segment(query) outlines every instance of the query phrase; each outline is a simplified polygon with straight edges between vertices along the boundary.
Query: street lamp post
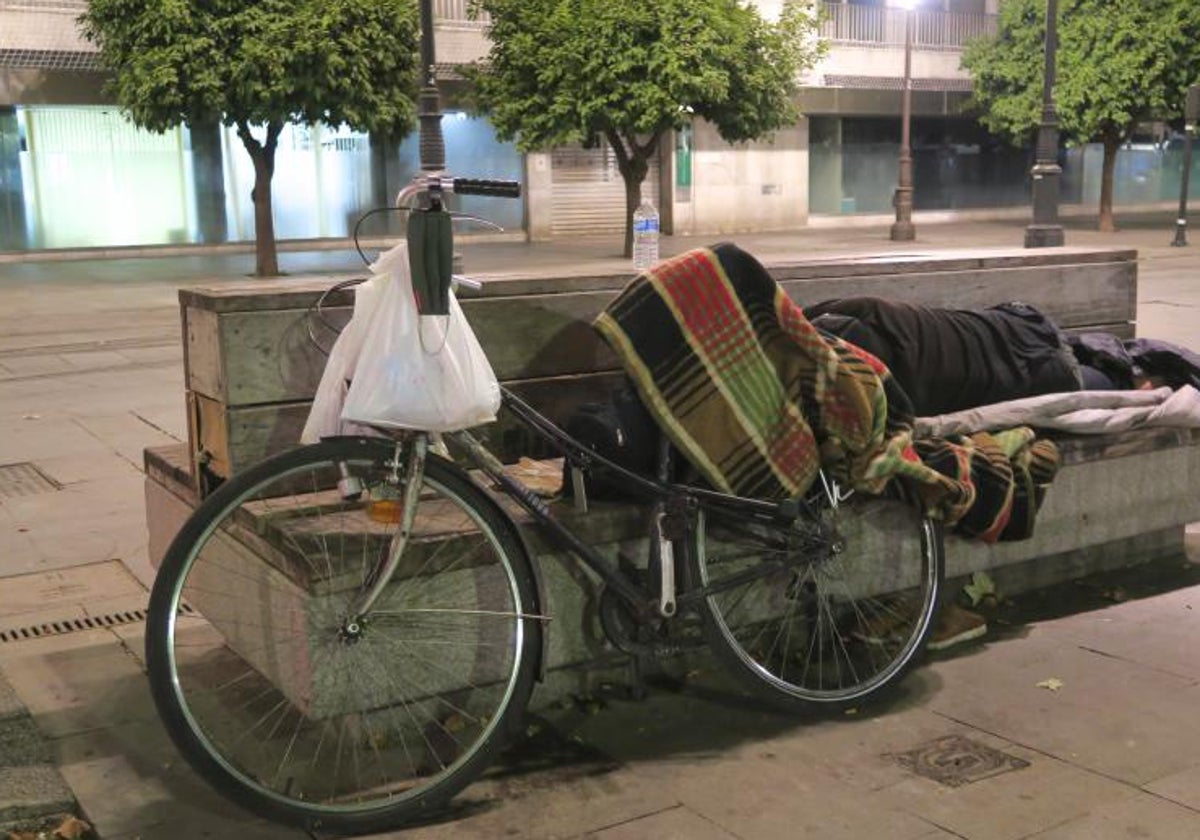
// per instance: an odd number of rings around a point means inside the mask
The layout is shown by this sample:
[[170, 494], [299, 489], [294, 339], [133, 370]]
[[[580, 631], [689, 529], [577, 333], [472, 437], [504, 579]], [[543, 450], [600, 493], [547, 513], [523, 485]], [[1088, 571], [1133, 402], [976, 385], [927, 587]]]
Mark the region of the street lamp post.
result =
[[1053, 95], [1057, 38], [1057, 0], [1046, 0], [1046, 32], [1042, 122], [1039, 130], [1035, 164], [1031, 171], [1033, 182], [1033, 223], [1026, 228], [1025, 248], [1063, 246], [1064, 233], [1058, 217], [1058, 210], [1061, 169], [1058, 163], [1058, 121]]
[[910, 136], [911, 110], [911, 67], [913, 0], [903, 0], [905, 11], [905, 33], [904, 72], [902, 93], [901, 134], [898, 179], [893, 201], [895, 209], [895, 220], [890, 231], [890, 239], [894, 241], [907, 241], [915, 239], [915, 227], [912, 221], [913, 199], [912, 158]]
[[1181, 174], [1181, 192], [1174, 239], [1170, 244], [1175, 247], [1187, 246], [1186, 230], [1187, 224], [1187, 204], [1192, 156], [1192, 133], [1195, 129], [1195, 125], [1200, 119], [1200, 84], [1189, 86], [1185, 103], [1184, 146], [1183, 164]]
[[436, 77], [434, 34], [434, 18], [431, 0], [420, 0], [419, 7], [421, 33], [420, 42], [420, 54], [423, 84], [419, 92], [419, 153], [421, 170], [428, 172], [435, 172], [445, 169], [445, 149], [441, 123], [442, 115]]

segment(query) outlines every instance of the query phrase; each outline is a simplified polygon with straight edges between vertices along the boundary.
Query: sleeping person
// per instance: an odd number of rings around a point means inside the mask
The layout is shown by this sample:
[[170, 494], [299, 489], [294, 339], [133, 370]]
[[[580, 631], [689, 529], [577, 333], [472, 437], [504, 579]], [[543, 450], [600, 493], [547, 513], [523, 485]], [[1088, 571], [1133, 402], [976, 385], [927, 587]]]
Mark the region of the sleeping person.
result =
[[1127, 389], [1200, 383], [1200, 356], [1168, 343], [1141, 339], [1124, 342], [1104, 332], [1069, 337], [1048, 317], [1030, 305], [1014, 301], [979, 311], [924, 306], [868, 296], [830, 300], [804, 307], [805, 315], [816, 327], [869, 351], [887, 365], [895, 380], [911, 399], [915, 415], [933, 415], [1042, 394], [1082, 390]]

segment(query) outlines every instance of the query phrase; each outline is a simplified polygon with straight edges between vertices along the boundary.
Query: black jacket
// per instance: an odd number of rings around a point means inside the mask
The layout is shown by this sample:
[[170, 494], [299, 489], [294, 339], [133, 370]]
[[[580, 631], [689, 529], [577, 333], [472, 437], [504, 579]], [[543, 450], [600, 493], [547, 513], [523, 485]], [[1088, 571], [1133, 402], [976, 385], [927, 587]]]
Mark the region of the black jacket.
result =
[[909, 394], [916, 415], [939, 414], [1038, 394], [1080, 390], [1078, 369], [1056, 324], [1027, 303], [1009, 303], [981, 311], [935, 308], [868, 297], [829, 300], [803, 309], [813, 324], [871, 352], [887, 365], [899, 385]]
[[1107, 333], [1075, 334], [1068, 339], [1071, 348], [1079, 362], [1097, 368], [1121, 388], [1131, 388], [1134, 375], [1162, 377], [1163, 381], [1175, 389], [1187, 384], [1200, 389], [1200, 355], [1172, 343], [1153, 339], [1135, 339], [1123, 341]]

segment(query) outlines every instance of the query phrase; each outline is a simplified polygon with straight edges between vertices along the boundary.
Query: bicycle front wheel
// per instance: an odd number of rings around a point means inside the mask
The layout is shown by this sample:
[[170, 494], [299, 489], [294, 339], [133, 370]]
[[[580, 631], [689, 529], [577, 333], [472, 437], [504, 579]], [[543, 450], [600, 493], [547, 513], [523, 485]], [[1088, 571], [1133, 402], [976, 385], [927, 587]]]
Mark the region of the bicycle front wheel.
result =
[[701, 512], [690, 536], [688, 560], [692, 585], [703, 587], [707, 595], [699, 602], [706, 638], [714, 653], [744, 687], [776, 705], [789, 709], [822, 707], [839, 708], [856, 704], [899, 680], [918, 657], [931, 630], [944, 571], [941, 528], [906, 501], [857, 494], [834, 510], [822, 512], [820, 521], [757, 521], [712, 510]]
[[[331, 439], [272, 458], [225, 483], [199, 507], [169, 548], [151, 594], [146, 641], [150, 684], [159, 711], [174, 742], [197, 771], [219, 790], [259, 814], [306, 827], [353, 833], [376, 831], [427, 815], [481, 773], [498, 749], [517, 731], [533, 685], [541, 636], [533, 571], [511, 519], [455, 465], [431, 455], [420, 488], [405, 488], [391, 442], [361, 438]], [[399, 566], [371, 611], [356, 622], [349, 605], [370, 584], [396, 539], [404, 496], [419, 492], [416, 516]]]

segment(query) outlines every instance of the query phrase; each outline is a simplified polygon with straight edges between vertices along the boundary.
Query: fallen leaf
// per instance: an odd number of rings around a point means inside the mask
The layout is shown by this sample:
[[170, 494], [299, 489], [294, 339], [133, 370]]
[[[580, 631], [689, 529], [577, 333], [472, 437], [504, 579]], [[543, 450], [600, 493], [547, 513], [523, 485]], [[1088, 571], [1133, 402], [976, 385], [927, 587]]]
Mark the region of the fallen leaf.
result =
[[1051, 691], [1056, 692], [1066, 685], [1063, 681], [1057, 678], [1050, 678], [1037, 683], [1036, 687], [1047, 689]]
[[88, 835], [91, 831], [90, 824], [73, 816], [66, 818], [63, 822], [54, 832], [54, 836], [63, 840], [77, 840]]
[[972, 575], [971, 581], [963, 589], [964, 593], [970, 598], [972, 606], [977, 606], [989, 596], [995, 597], [997, 593], [994, 581], [985, 572], [977, 571]]

